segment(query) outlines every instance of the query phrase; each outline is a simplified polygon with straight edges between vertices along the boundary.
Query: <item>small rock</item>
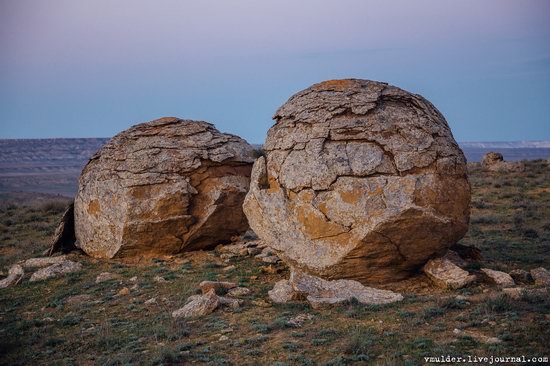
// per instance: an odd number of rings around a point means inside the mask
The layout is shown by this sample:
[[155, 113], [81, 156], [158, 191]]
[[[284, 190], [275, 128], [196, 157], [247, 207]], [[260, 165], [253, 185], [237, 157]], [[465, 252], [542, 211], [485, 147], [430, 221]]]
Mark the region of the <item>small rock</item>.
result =
[[126, 287], [123, 288], [117, 292], [116, 296], [126, 296], [130, 294], [130, 290]]
[[0, 282], [0, 288], [6, 288], [13, 285], [17, 284], [22, 278], [24, 275], [24, 270], [22, 266], [18, 264], [13, 264], [10, 268], [8, 272], [8, 276], [2, 280]]
[[249, 276], [249, 279], [253, 281], [257, 280], [258, 278], [258, 276], [254, 275], [253, 276]]
[[205, 294], [211, 290], [217, 291], [223, 289], [229, 290], [230, 289], [237, 287], [237, 284], [232, 282], [216, 281], [202, 281], [199, 285], [200, 288], [203, 294]]
[[447, 259], [437, 258], [438, 259], [433, 259], [427, 262], [423, 269], [424, 272], [438, 287], [452, 289], [456, 289], [461, 288], [469, 284], [475, 280], [475, 276], [462, 269]]
[[301, 327], [305, 321], [313, 319], [314, 315], [306, 313], [302, 313], [290, 319], [287, 323], [289, 325], [293, 327]]
[[274, 255], [270, 256], [261, 257], [262, 261], [266, 263], [274, 264], [279, 262], [280, 260], [281, 259], [277, 256]]
[[262, 249], [257, 247], [249, 247], [251, 248], [247, 248], [248, 255], [253, 256], [260, 254], [262, 251]]
[[261, 269], [263, 272], [271, 274], [275, 274], [279, 272], [280, 270], [279, 268], [272, 266], [274, 265], [268, 265], [270, 266], [261, 267]]
[[48, 267], [42, 268], [37, 271], [31, 276], [30, 281], [33, 282], [55, 277], [62, 274], [71, 273], [79, 271], [82, 269], [82, 265], [80, 263], [71, 261], [70, 260], [66, 260], [60, 263], [52, 265]]
[[532, 269], [530, 272], [532, 277], [533, 278], [536, 285], [549, 286], [550, 286], [550, 272], [544, 268], [543, 267], [539, 267], [539, 268]]
[[482, 343], [487, 344], [499, 344], [503, 342], [499, 338], [486, 336], [480, 333], [468, 330], [461, 330], [456, 328], [452, 331], [455, 335], [464, 336], [468, 336]]
[[268, 308], [272, 306], [271, 304], [263, 300], [254, 300], [256, 301], [252, 301], [252, 305], [265, 308]]
[[274, 286], [272, 290], [268, 291], [269, 298], [275, 303], [286, 303], [293, 300], [296, 300], [298, 296], [290, 284], [288, 280], [283, 279], [277, 282]]
[[225, 336], [227, 335], [222, 335], [221, 337], [220, 335], [219, 341], [225, 341], [229, 340], [229, 337]]
[[255, 254], [255, 258], [262, 259], [262, 258], [274, 255], [275, 253], [272, 249], [268, 247], [264, 247], [261, 252], [260, 254], [256, 255]]
[[246, 296], [250, 294], [250, 289], [243, 287], [236, 287], [228, 290], [227, 295], [231, 296], [236, 297]]
[[467, 297], [462, 295], [457, 295], [456, 297], [455, 295], [455, 300], [460, 301], [466, 301], [467, 299]]
[[236, 255], [231, 253], [224, 253], [220, 255], [220, 258], [223, 260], [228, 260], [232, 258], [236, 257]]
[[79, 294], [81, 295], [76, 295], [70, 296], [65, 299], [65, 304], [72, 305], [80, 304], [83, 303], [91, 301], [92, 297], [91, 295], [85, 294]]
[[131, 282], [136, 282], [138, 281], [138, 277], [136, 276], [132, 277], [128, 280]]
[[152, 305], [157, 303], [157, 301], [155, 297], [151, 298], [144, 302], [145, 305]]
[[520, 287], [514, 287], [510, 288], [505, 288], [502, 290], [504, 294], [515, 300], [518, 300], [522, 298], [524, 290], [524, 288]]
[[50, 266], [55, 264], [59, 264], [66, 260], [66, 256], [62, 255], [60, 256], [49, 257], [37, 258], [30, 258], [23, 262], [22, 266], [26, 269], [36, 268], [40, 268]]
[[96, 283], [97, 284], [108, 281], [112, 280], [116, 280], [120, 278], [121, 277], [117, 274], [115, 274], [108, 272], [102, 272], [97, 276], [95, 281]]
[[505, 272], [493, 270], [485, 268], [480, 269], [490, 280], [492, 282], [498, 286], [503, 287], [511, 287], [515, 286], [515, 283], [511, 276]]
[[130, 287], [130, 290], [134, 291], [138, 289], [139, 287], [140, 286], [136, 283], [134, 284]]
[[231, 333], [235, 330], [233, 328], [229, 327], [230, 328], [225, 328], [220, 331], [223, 334]]
[[232, 265], [225, 267], [223, 269], [224, 272], [228, 272], [236, 269], [236, 266]]
[[519, 283], [526, 284], [530, 283], [534, 280], [533, 279], [531, 275], [528, 271], [521, 269], [517, 269], [510, 271], [510, 275], [513, 279], [514, 281]]
[[236, 309], [240, 307], [242, 303], [242, 300], [236, 299], [230, 297], [226, 297], [220, 296], [219, 299], [219, 304], [225, 306], [229, 307], [233, 309]]
[[170, 281], [167, 281], [164, 277], [160, 276], [159, 276], [158, 275], [154, 277], [154, 281], [158, 283], [166, 283]]
[[192, 296], [188, 299], [192, 299], [185, 306], [179, 309], [172, 312], [172, 317], [177, 318], [182, 317], [186, 317], [184, 318], [203, 316], [211, 313], [218, 307], [220, 303], [219, 298], [215, 293], [213, 289], [203, 295], [198, 295]]

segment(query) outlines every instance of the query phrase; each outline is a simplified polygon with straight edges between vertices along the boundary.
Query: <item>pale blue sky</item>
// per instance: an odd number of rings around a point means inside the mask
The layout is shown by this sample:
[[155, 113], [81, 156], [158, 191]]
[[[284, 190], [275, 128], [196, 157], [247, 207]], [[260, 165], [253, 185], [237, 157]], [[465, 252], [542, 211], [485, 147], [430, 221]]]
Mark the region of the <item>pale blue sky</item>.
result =
[[550, 139], [550, 0], [397, 0], [383, 1], [347, 0], [329, 1], [297, 0], [203, 0], [199, 1], [169, 0], [144, 1], [136, 0], [0, 0], [0, 138], [77, 137], [109, 137], [133, 124], [164, 116], [212, 121], [220, 130], [237, 134], [254, 143], [262, 143], [274, 111], [294, 93], [322, 80], [351, 77], [385, 81], [428, 97], [446, 116], [458, 141], [537, 140]]

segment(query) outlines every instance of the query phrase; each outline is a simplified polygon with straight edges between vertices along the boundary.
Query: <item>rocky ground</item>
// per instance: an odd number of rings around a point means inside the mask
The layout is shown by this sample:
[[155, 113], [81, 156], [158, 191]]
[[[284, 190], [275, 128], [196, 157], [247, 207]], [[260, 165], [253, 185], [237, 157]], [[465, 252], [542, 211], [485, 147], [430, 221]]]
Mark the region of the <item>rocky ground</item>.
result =
[[[136, 262], [100, 261], [73, 252], [49, 269], [52, 264], [25, 260], [42, 256], [67, 201], [55, 196], [6, 195], [0, 196], [0, 265], [4, 279], [13, 263], [20, 262], [23, 276], [15, 272], [17, 284], [0, 290], [0, 364], [11, 365], [38, 364], [81, 365], [165, 364], [246, 365], [345, 365], [349, 364], [406, 365], [424, 365], [423, 357], [443, 355], [546, 356], [550, 337], [550, 301], [545, 285], [517, 281], [524, 291], [505, 290], [493, 284], [481, 268], [508, 272], [518, 269], [550, 268], [550, 169], [545, 161], [526, 162], [524, 171], [486, 172], [478, 166], [469, 167], [473, 198], [470, 231], [460, 243], [480, 248], [485, 259], [468, 262], [463, 268], [477, 277], [469, 286], [456, 290], [442, 290], [421, 273], [413, 279], [382, 287], [403, 294], [403, 301], [387, 305], [365, 306], [352, 301], [336, 307], [313, 309], [304, 301], [281, 304], [271, 303], [268, 293], [278, 281], [289, 278], [289, 270], [252, 238], [245, 238], [236, 247]], [[186, 314], [207, 314], [189, 319]], [[67, 264], [67, 260], [81, 265]], [[225, 284], [203, 281], [221, 281]]]

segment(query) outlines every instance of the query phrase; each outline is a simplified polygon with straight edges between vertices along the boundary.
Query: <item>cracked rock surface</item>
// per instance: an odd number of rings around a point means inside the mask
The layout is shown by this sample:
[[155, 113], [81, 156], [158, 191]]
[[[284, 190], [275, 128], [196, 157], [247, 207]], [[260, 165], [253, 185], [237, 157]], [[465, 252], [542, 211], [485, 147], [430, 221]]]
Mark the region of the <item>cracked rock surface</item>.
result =
[[79, 182], [79, 188], [74, 204], [76, 245], [93, 257], [104, 258], [172, 254], [184, 251], [212, 248], [220, 243], [228, 242], [231, 236], [244, 233], [249, 228], [241, 207], [248, 188], [253, 158], [253, 149], [245, 140], [233, 135], [221, 133], [210, 123], [168, 117], [137, 125], [115, 136], [94, 155], [83, 170]]
[[443, 253], [467, 232], [469, 217], [470, 187], [467, 179], [465, 159], [441, 113], [424, 98], [387, 84], [373, 81], [349, 79], [329, 81], [314, 85], [290, 98], [275, 114], [275, 125], [271, 127], [264, 145], [265, 156], [256, 160], [252, 173], [250, 190], [245, 200], [244, 209], [252, 229], [293, 268], [327, 279], [354, 279], [364, 283], [379, 283], [396, 281], [405, 278], [418, 269], [431, 257]]

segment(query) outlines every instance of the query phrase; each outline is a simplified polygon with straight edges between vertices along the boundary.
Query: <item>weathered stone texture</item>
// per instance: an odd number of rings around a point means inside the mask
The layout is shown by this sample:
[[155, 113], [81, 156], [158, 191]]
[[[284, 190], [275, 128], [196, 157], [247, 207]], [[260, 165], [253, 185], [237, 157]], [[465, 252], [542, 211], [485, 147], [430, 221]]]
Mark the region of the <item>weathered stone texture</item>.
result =
[[470, 194], [464, 155], [456, 143], [444, 118], [433, 105], [423, 98], [384, 83], [362, 80], [335, 80], [317, 84], [293, 96], [275, 114], [276, 123], [269, 131], [264, 147], [265, 156], [256, 160], [252, 173], [251, 187], [244, 204], [244, 209], [253, 230], [285, 261], [299, 270], [328, 279], [355, 279], [363, 283], [371, 283], [395, 281], [406, 277], [419, 268], [432, 256], [443, 253], [466, 233], [468, 227]]
[[115, 136], [91, 158], [81, 175], [74, 208], [77, 245], [91, 256], [106, 258], [142, 255], [172, 254], [184, 251], [212, 248], [221, 242], [228, 242], [231, 236], [244, 233], [249, 226], [242, 211], [242, 204], [248, 188], [250, 172], [253, 159], [253, 147], [237, 136], [221, 133], [208, 123], [170, 118], [163, 118], [154, 121], [137, 125]]

